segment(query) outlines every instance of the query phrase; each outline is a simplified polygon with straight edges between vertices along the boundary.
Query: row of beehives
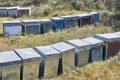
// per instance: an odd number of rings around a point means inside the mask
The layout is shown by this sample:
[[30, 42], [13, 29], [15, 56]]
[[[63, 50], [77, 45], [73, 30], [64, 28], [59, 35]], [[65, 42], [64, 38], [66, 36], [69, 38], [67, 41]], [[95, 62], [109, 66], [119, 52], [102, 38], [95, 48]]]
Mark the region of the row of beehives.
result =
[[14, 51], [0, 52], [0, 80], [37, 80], [41, 78], [50, 78], [54, 76], [56, 76], [62, 73], [64, 74], [69, 71], [74, 69], [76, 67], [81, 67], [89, 63], [96, 61], [100, 61], [105, 60], [116, 55], [119, 52], [120, 48], [120, 32], [115, 32], [117, 33], [98, 34], [95, 35], [95, 38], [92, 37], [81, 39], [68, 40], [66, 43], [64, 42], [57, 43], [52, 45], [35, 47], [34, 49], [30, 48], [20, 49], [15, 49]]
[[4, 36], [8, 37], [11, 36], [18, 35], [22, 35], [23, 33], [28, 34], [41, 34], [49, 32], [51, 30], [57, 31], [60, 30], [67, 28], [66, 29], [74, 27], [77, 25], [81, 26], [87, 24], [92, 24], [98, 22], [99, 22], [99, 13], [97, 12], [91, 12], [89, 13], [81, 14], [77, 15], [73, 15], [65, 16], [56, 17], [49, 19], [34, 20], [30, 20], [14, 21], [3, 21], [3, 32]]
[[31, 11], [30, 7], [21, 7], [18, 6], [14, 7], [0, 7], [0, 16], [3, 17], [20, 17], [26, 15], [31, 15]]

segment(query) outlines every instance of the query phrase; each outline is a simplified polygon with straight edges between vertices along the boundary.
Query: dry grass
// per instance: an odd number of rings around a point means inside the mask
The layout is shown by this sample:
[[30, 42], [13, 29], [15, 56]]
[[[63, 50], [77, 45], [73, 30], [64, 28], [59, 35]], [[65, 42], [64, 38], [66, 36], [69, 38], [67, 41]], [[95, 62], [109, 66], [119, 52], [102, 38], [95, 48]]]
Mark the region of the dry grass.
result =
[[56, 77], [55, 77], [52, 79], [50, 80], [120, 80], [120, 52], [117, 57], [116, 55], [114, 58], [110, 58], [109, 60], [102, 62], [95, 62], [91, 64], [89, 64], [81, 68], [76, 68], [75, 70], [71, 71], [70, 70], [68, 74], [67, 74]]
[[[55, 33], [53, 32], [41, 35], [29, 35], [16, 37], [6, 38], [2, 37], [2, 21], [16, 20], [31, 19], [35, 19], [50, 18], [50, 17], [66, 15], [70, 14], [79, 14], [85, 12], [92, 11], [94, 11], [92, 10], [101, 12], [105, 10], [106, 11], [109, 13], [113, 13], [113, 14], [117, 11], [112, 11], [111, 9], [115, 9], [115, 6], [109, 5], [105, 5], [107, 2], [108, 4], [111, 2], [107, 1], [106, 2], [106, 3], [100, 1], [100, 0], [95, 3], [96, 2], [91, 2], [95, 0], [80, 0], [75, 0], [78, 2], [74, 5], [76, 6], [71, 5], [71, 2], [74, 1], [74, 0], [67, 1], [68, 0], [38, 0], [39, 1], [43, 1], [39, 4], [34, 6], [33, 7], [32, 12], [32, 16], [26, 16], [19, 18], [9, 18], [11, 17], [0, 18], [0, 51], [5, 51], [12, 50], [16, 48], [34, 47], [36, 46], [47, 45], [55, 43], [62, 41], [66, 41], [71, 39], [82, 38], [92, 36], [99, 33], [105, 33], [114, 32], [114, 30], [112, 28], [101, 25], [88, 25], [81, 28], [79, 28], [77, 27], [72, 29], [60, 31]], [[97, 62], [90, 64], [87, 65], [81, 68], [76, 68], [75, 70], [71, 71], [70, 70], [67, 74], [52, 78], [51, 80], [120, 80], [120, 53], [119, 56], [117, 56], [106, 61], [102, 62]], [[36, 0], [27, 0], [29, 1], [24, 0], [18, 1], [11, 0], [16, 3], [11, 3], [11, 1], [1, 0], [1, 5], [14, 5], [27, 6], [31, 6], [31, 8], [34, 3], [30, 2], [32, 1], [36, 1]], [[110, 19], [111, 15], [105, 14], [107, 15], [101, 16], [101, 23], [105, 25], [113, 27], [114, 26], [118, 28], [119, 28], [119, 19], [117, 23], [115, 23], [116, 19]], [[38, 7], [38, 11], [37, 8], [35, 7]], [[114, 24], [110, 24], [113, 23], [114, 21]], [[34, 9], [36, 9], [37, 10], [33, 10]], [[113, 1], [115, 0], [110, 0]], [[110, 12], [109, 10], [110, 9]]]

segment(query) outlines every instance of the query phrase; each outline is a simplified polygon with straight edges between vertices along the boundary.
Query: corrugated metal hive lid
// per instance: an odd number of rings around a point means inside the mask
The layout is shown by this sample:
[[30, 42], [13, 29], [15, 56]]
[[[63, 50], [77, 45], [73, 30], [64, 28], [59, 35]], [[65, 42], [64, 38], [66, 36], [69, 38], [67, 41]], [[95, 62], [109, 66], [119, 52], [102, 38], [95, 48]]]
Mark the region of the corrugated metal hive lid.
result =
[[106, 42], [116, 41], [120, 40], [120, 36], [116, 35], [112, 33], [109, 33], [105, 34], [98, 34], [94, 35], [97, 36], [95, 37], [102, 40]]
[[92, 14], [86, 13], [84, 14], [78, 14], [75, 16], [80, 17], [87, 17], [92, 16]]
[[74, 47], [64, 42], [59, 42], [61, 43], [58, 43], [51, 45], [52, 47], [60, 51], [61, 52], [65, 52], [69, 50], [76, 49]]
[[120, 35], [120, 32], [115, 32], [114, 34]]
[[2, 64], [12, 62], [13, 65], [14, 63], [15, 62], [20, 62], [21, 60], [19, 56], [13, 51], [8, 51], [4, 52], [0, 52], [0, 64]]
[[0, 10], [7, 10], [7, 7], [0, 7]]
[[63, 20], [63, 18], [57, 17], [52, 17], [51, 20]]
[[89, 43], [94, 46], [97, 45], [97, 46], [105, 43], [103, 41], [92, 37], [88, 37], [88, 38], [81, 39], [81, 40]]
[[34, 47], [41, 52], [42, 53], [44, 53], [42, 54], [46, 56], [53, 55], [60, 54], [60, 52], [50, 46], [42, 46], [38, 47]]
[[60, 18], [68, 19], [71, 18], [77, 18], [77, 16], [75, 15], [70, 15], [66, 16], [60, 16]]
[[31, 48], [25, 48], [23, 49], [15, 49], [15, 52], [21, 57], [23, 58], [21, 59], [27, 59], [25, 60], [29, 59], [40, 58], [41, 56], [35, 51]]
[[67, 42], [78, 47], [90, 47], [91, 44], [78, 39], [73, 39], [75, 40], [68, 40]]
[[25, 25], [37, 25], [35, 24], [40, 25], [40, 21], [38, 20], [22, 20], [22, 24]]
[[14, 7], [7, 7], [8, 11], [10, 9], [19, 9], [21, 7], [17, 6], [12, 6]]
[[15, 23], [21, 23], [21, 21], [3, 21], [3, 24]]
[[38, 20], [23, 20], [21, 21], [27, 23], [32, 22], [41, 22]]
[[40, 19], [40, 23], [51, 23], [51, 20], [49, 19]]

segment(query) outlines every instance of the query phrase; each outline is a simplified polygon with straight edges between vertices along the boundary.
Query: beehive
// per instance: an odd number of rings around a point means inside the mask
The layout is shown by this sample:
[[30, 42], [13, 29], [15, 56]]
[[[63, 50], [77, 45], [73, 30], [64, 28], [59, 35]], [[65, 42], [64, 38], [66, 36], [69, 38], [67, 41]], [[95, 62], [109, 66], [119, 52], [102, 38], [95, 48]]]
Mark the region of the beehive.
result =
[[0, 80], [17, 80], [15, 79], [20, 80], [20, 71], [22, 63], [21, 59], [19, 57], [14, 51], [8, 51], [4, 52], [0, 52]]
[[105, 49], [107, 53], [106, 59], [107, 58], [112, 57], [116, 55], [119, 51], [119, 48], [120, 36], [116, 35], [112, 33], [108, 33], [106, 34], [96, 34], [96, 38], [97, 38], [105, 42], [106, 44]]
[[[75, 56], [74, 51], [75, 53], [75, 48], [72, 46], [66, 43], [62, 42], [61, 42], [59, 43], [58, 43], [51, 45], [53, 48], [61, 52], [61, 56], [60, 63], [61, 65], [59, 65], [59, 70], [62, 70], [60, 72], [66, 73], [67, 72], [70, 70], [73, 70], [71, 69], [75, 68], [75, 59], [74, 58]], [[61, 63], [62, 63], [63, 64], [61, 64]]]
[[22, 26], [20, 21], [3, 21], [3, 35], [6, 37], [12, 36], [21, 35], [22, 33]]
[[78, 39], [73, 39], [75, 40], [70, 40], [66, 41], [71, 45], [74, 46], [76, 50], [75, 51], [75, 65], [78, 67], [84, 66], [84, 65], [88, 64], [89, 60], [89, 53], [91, 44], [88, 43]]
[[5, 7], [0, 7], [0, 16], [3, 17], [7, 17], [7, 8]]
[[77, 17], [74, 15], [71, 15], [67, 16], [61, 16], [59, 17], [64, 19], [64, 28], [67, 28], [65, 29], [75, 27], [77, 24]]
[[54, 29], [54, 31], [62, 30], [64, 27], [64, 25], [63, 18], [55, 17], [53, 18], [51, 18], [53, 27]]
[[20, 7], [18, 10], [19, 17], [26, 15], [29, 16], [31, 15], [31, 8], [29, 7]]
[[49, 78], [55, 76], [57, 76], [58, 72], [59, 61], [60, 57], [60, 52], [56, 50], [49, 46], [39, 46], [41, 47], [36, 47], [35, 49], [42, 57], [42, 62], [40, 68], [40, 72], [41, 72], [40, 76], [43, 77], [44, 75], [44, 78]]
[[22, 60], [22, 64], [21, 75], [22, 80], [39, 80], [39, 72], [40, 74], [39, 69], [41, 61], [41, 56], [35, 51], [31, 48], [25, 48], [23, 49], [15, 49], [15, 52], [19, 55]]
[[18, 17], [18, 12], [19, 6], [14, 6], [16, 7], [9, 7], [7, 8], [7, 12], [9, 17], [16, 17], [14, 18]]
[[89, 13], [93, 15], [92, 18], [92, 23], [96, 23], [99, 22], [100, 13], [98, 12], [91, 12]]
[[41, 33], [41, 29], [40, 22], [39, 20], [22, 20], [23, 28], [23, 32], [26, 34], [40, 34]]
[[81, 26], [91, 24], [92, 24], [92, 14], [86, 13], [84, 14], [75, 15], [77, 16], [77, 20], [80, 27]]
[[40, 21], [41, 27], [41, 31], [42, 35], [44, 33], [50, 32], [48, 31], [52, 30], [52, 23], [50, 19], [41, 19]]
[[90, 56], [89, 57], [89, 62], [99, 61], [103, 60], [103, 55], [107, 53], [103, 53], [103, 49], [104, 43], [103, 41], [92, 37], [87, 37], [89, 38], [85, 38], [81, 40], [84, 41], [90, 44], [91, 44]]

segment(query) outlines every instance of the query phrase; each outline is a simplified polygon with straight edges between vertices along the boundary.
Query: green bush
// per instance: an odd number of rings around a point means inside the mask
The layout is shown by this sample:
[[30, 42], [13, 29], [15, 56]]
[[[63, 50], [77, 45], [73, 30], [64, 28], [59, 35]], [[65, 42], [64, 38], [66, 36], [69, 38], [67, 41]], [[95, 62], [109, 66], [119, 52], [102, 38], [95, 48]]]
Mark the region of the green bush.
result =
[[100, 16], [101, 17], [100, 21], [101, 20], [100, 22], [105, 25], [108, 26], [110, 26], [111, 22], [110, 24], [111, 20], [111, 18], [112, 14], [106, 11], [104, 12], [102, 12]]
[[102, 3], [104, 2], [97, 2], [96, 1], [95, 6], [97, 10], [101, 10], [106, 9], [104, 4]]
[[76, 2], [72, 3], [73, 8], [76, 10], [85, 10], [85, 7], [83, 1], [74, 1]]

